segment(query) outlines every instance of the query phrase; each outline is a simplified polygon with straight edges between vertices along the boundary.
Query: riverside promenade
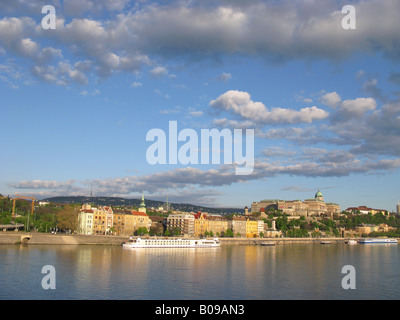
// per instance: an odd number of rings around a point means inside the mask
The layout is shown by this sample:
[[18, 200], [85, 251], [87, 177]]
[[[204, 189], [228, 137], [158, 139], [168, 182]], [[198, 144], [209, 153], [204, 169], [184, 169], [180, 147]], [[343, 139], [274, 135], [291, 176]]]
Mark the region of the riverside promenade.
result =
[[[128, 236], [82, 235], [37, 233], [15, 232], [10, 231], [8, 232], [0, 232], [0, 244], [18, 244], [25, 243], [31, 245], [120, 245], [129, 238]], [[219, 238], [221, 245], [260, 245], [265, 242], [272, 243], [278, 245], [285, 244], [308, 243], [313, 243], [317, 244], [324, 243], [345, 243], [349, 238]]]
[[29, 232], [14, 232], [11, 231], [7, 232], [0, 232], [0, 244], [18, 244], [25, 243], [31, 245], [120, 245], [130, 237], [123, 236], [107, 236], [85, 235], [56, 234]]

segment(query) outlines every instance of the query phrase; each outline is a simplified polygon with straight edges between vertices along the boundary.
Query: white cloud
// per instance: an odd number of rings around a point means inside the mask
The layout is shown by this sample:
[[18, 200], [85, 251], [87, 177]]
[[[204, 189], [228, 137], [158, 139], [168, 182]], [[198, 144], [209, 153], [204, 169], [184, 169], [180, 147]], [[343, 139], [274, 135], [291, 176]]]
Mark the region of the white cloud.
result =
[[372, 98], [356, 98], [358, 99], [350, 100], [344, 100], [341, 104], [340, 108], [341, 110], [346, 112], [346, 113], [354, 115], [359, 116], [365, 113], [365, 112], [375, 110], [377, 105], [376, 101]]
[[210, 101], [210, 106], [216, 109], [230, 111], [238, 115], [242, 118], [254, 121], [254, 122], [263, 124], [284, 123], [310, 123], [316, 120], [321, 120], [327, 118], [329, 114], [325, 111], [314, 106], [312, 107], [308, 107], [297, 110], [281, 108], [273, 108], [269, 111], [264, 104], [260, 102], [256, 102], [252, 101], [250, 95], [246, 92], [234, 90], [230, 90], [221, 95], [217, 99]]
[[83, 85], [88, 83], [88, 80], [85, 74], [81, 71], [76, 66], [72, 66], [67, 62], [61, 61], [55, 66], [49, 65], [51, 66], [36, 66], [32, 68], [32, 73], [37, 77], [49, 83], [53, 83], [59, 85], [65, 85], [73, 81]]
[[321, 102], [326, 105], [333, 108], [337, 106], [341, 101], [341, 97], [335, 92], [331, 92], [326, 94], [321, 97]]
[[[174, 194], [184, 194], [190, 190], [192, 195], [197, 192], [201, 194], [208, 193], [206, 188], [225, 186], [255, 180], [260, 180], [281, 175], [287, 175], [311, 177], [336, 177], [367, 173], [374, 174], [379, 174], [392, 171], [400, 167], [400, 159], [381, 159], [377, 161], [356, 159], [345, 152], [323, 152], [313, 160], [302, 160], [282, 162], [269, 160], [256, 161], [253, 174], [245, 176], [239, 176], [234, 174], [234, 166], [226, 165], [221, 165], [215, 168], [204, 170], [192, 167], [178, 168], [141, 176], [132, 176], [90, 180], [82, 181], [72, 180], [64, 182], [36, 180], [11, 183], [9, 185], [14, 189], [34, 190], [30, 193], [39, 194], [81, 195], [87, 192], [89, 185], [96, 190], [96, 195], [127, 196], [133, 193], [140, 193], [144, 191], [151, 194], [164, 194], [168, 191]], [[339, 164], [334, 160], [338, 158], [341, 160]]]
[[[175, 1], [163, 5], [159, 5], [150, 1], [132, 5], [130, 11], [120, 11], [128, 8], [128, 0], [100, 1], [86, 0], [81, 1], [71, 0], [63, 3], [55, 0], [49, 2], [58, 8], [57, 29], [52, 32], [46, 32], [40, 26], [40, 22], [28, 17], [5, 17], [0, 20], [0, 45], [9, 53], [15, 53], [30, 59], [41, 54], [41, 39], [54, 42], [53, 48], [62, 48], [64, 57], [72, 53], [74, 58], [92, 61], [94, 69], [100, 77], [111, 76], [115, 71], [138, 72], [145, 66], [156, 65], [158, 60], [181, 57], [186, 58], [190, 61], [203, 59], [217, 58], [224, 54], [244, 54], [262, 58], [274, 62], [286, 61], [296, 59], [324, 59], [337, 60], [356, 52], [378, 52], [392, 59], [400, 60], [398, 49], [393, 43], [399, 43], [400, 20], [397, 15], [400, 10], [400, 2], [396, 0], [368, 0], [356, 2], [357, 12], [357, 28], [353, 33], [341, 28], [342, 13], [335, 0], [326, 0], [323, 5], [313, 1], [294, 1], [284, 0], [277, 3], [260, 1], [242, 2], [198, 3]], [[4, 13], [31, 12], [41, 7], [36, 2], [21, 0], [16, 1], [4, 0], [0, 6]], [[90, 19], [74, 15], [72, 21], [66, 20], [61, 9], [65, 9], [65, 14], [91, 11]], [[168, 72], [164, 66], [151, 69], [152, 74], [160, 76]], [[96, 19], [96, 14], [107, 11], [120, 12], [114, 15], [109, 14], [103, 19]], [[219, 77], [225, 81], [232, 75], [223, 72]], [[50, 65], [42, 61], [41, 66]], [[74, 63], [71, 56], [70, 63]], [[380, 22], [376, 23], [377, 16]]]
[[131, 85], [131, 87], [136, 88], [141, 87], [143, 84], [140, 82], [135, 81], [135, 83], [134, 81]]
[[158, 78], [164, 76], [168, 74], [168, 72], [167, 68], [161, 66], [157, 66], [150, 70], [151, 75]]
[[195, 117], [199, 117], [203, 115], [204, 113], [203, 111], [192, 109], [194, 108], [189, 108], [189, 115]]
[[232, 74], [228, 73], [225, 73], [225, 72], [221, 74], [216, 78], [221, 81], [226, 82], [232, 78]]

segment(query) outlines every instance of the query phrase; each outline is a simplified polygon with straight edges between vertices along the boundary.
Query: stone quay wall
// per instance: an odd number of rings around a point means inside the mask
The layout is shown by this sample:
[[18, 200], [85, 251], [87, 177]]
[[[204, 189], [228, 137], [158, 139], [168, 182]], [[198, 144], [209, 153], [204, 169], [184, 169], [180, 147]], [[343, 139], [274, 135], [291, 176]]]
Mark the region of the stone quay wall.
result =
[[[16, 232], [12, 231], [0, 232], [0, 244], [17, 244], [26, 243], [30, 245], [122, 245], [123, 242], [128, 240], [129, 237], [125, 236], [84, 235], [56, 234]], [[221, 245], [260, 245], [264, 242], [279, 244], [314, 243], [328, 242], [335, 243], [343, 243], [349, 239], [346, 238], [219, 238]]]

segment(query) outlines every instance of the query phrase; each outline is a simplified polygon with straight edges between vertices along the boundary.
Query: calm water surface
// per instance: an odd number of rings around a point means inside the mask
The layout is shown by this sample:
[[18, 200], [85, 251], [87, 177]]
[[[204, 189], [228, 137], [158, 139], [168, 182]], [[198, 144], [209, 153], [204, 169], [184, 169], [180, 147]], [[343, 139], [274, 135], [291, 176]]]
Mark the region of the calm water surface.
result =
[[[400, 274], [399, 245], [362, 245], [350, 246], [343, 244], [322, 245], [318, 244], [288, 244], [272, 247], [250, 246], [224, 246], [219, 248], [173, 249], [124, 249], [119, 246], [92, 246], [0, 245], [0, 299], [155, 299], [172, 300], [231, 299], [236, 300], [299, 299], [400, 299]], [[341, 272], [343, 265], [353, 265], [356, 271], [356, 290], [343, 290], [341, 283], [344, 276]], [[53, 265], [56, 271], [56, 289], [43, 290], [41, 283], [44, 276], [41, 271], [44, 265]]]

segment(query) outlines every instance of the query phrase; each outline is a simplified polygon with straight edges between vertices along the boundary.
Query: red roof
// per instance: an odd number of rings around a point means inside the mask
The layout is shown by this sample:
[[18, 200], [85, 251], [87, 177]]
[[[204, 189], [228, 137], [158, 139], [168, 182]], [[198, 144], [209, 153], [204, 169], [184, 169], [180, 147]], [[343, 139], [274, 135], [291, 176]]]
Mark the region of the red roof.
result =
[[201, 214], [201, 212], [199, 211], [195, 214], [192, 215], [196, 218], [194, 219], [196, 219], [200, 218]]
[[134, 215], [141, 216], [149, 216], [145, 213], [136, 211], [132, 211], [130, 212]]

